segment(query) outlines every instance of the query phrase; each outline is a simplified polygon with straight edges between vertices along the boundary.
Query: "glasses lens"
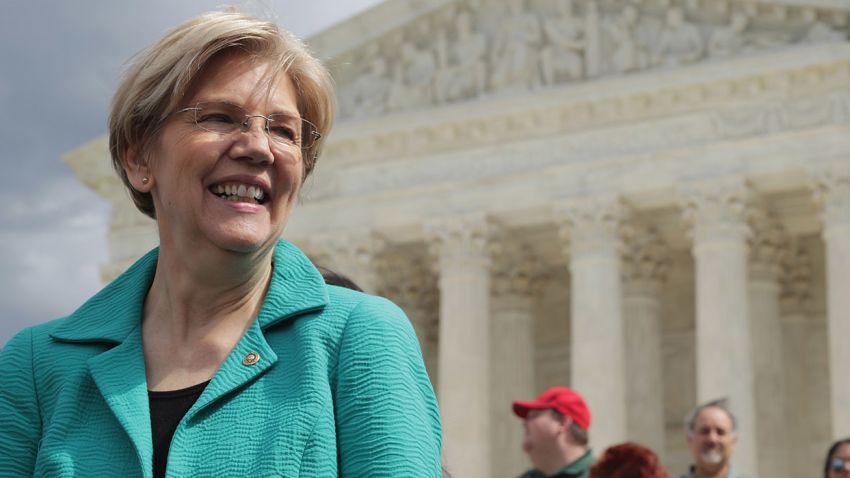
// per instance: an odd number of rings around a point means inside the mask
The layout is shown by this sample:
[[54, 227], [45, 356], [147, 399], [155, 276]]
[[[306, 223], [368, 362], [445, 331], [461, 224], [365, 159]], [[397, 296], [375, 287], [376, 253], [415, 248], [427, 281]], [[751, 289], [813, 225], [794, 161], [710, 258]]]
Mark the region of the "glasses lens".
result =
[[219, 133], [230, 133], [238, 129], [241, 121], [245, 115], [243, 110], [237, 106], [226, 103], [214, 102], [216, 103], [202, 103], [194, 107], [196, 124], [201, 128], [208, 131]]
[[274, 114], [267, 117], [260, 115], [248, 115], [245, 110], [238, 106], [224, 102], [205, 102], [181, 111], [193, 111], [196, 125], [204, 130], [221, 134], [230, 134], [242, 128], [248, 128], [255, 121], [265, 122], [266, 132], [270, 140], [275, 144], [287, 146], [297, 146], [305, 149], [310, 147], [322, 136], [313, 124], [299, 117], [285, 114]]
[[831, 467], [833, 471], [839, 472], [844, 470], [845, 468], [846, 462], [843, 460], [839, 458], [834, 458], [831, 463]]

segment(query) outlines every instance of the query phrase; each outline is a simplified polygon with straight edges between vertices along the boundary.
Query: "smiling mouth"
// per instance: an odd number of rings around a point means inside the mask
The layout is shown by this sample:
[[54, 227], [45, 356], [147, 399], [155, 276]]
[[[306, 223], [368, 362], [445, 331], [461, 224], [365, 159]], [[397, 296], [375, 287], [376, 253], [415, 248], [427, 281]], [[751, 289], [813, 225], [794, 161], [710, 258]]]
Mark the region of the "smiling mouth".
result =
[[267, 201], [267, 195], [260, 186], [237, 183], [224, 183], [214, 185], [209, 187], [209, 191], [213, 194], [225, 200], [235, 202], [242, 202], [254, 204], [265, 204]]

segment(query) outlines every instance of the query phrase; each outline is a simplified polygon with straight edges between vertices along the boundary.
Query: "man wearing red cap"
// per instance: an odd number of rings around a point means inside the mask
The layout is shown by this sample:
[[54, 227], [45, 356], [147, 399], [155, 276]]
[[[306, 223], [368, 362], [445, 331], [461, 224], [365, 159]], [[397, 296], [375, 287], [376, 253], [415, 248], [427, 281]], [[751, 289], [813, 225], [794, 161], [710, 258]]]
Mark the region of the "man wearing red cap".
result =
[[534, 467], [519, 478], [543, 478], [547, 477], [570, 478], [585, 478], [589, 476], [589, 468], [594, 460], [591, 451], [588, 447], [588, 431], [591, 420], [590, 410], [582, 397], [574, 391], [565, 387], [552, 387], [532, 401], [514, 401], [513, 406], [514, 413], [523, 420], [524, 435], [523, 448]]

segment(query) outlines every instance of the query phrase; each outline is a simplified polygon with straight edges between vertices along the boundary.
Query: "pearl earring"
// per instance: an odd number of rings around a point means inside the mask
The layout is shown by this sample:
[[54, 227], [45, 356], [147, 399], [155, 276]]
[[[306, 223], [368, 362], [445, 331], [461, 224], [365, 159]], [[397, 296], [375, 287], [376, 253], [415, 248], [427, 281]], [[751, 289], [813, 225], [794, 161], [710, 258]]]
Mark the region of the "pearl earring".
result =
[[142, 179], [142, 183], [145, 184], [145, 185], [149, 183], [150, 179], [147, 177], [143, 177]]

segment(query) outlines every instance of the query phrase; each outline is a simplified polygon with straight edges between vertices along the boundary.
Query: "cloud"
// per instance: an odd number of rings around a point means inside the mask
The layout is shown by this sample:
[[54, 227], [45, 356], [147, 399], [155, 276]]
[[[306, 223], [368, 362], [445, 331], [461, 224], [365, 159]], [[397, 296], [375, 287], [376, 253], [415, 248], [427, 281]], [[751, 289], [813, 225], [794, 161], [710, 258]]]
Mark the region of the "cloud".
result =
[[25, 196], [0, 195], [0, 201], [7, 205], [0, 217], [4, 227], [0, 235], [0, 262], [5, 272], [0, 278], [0, 302], [3, 312], [3, 319], [0, 323], [0, 347], [18, 331], [24, 327], [66, 315], [72, 311], [100, 288], [99, 265], [107, 261], [106, 235], [109, 209], [104, 201], [69, 178], [49, 182]]

